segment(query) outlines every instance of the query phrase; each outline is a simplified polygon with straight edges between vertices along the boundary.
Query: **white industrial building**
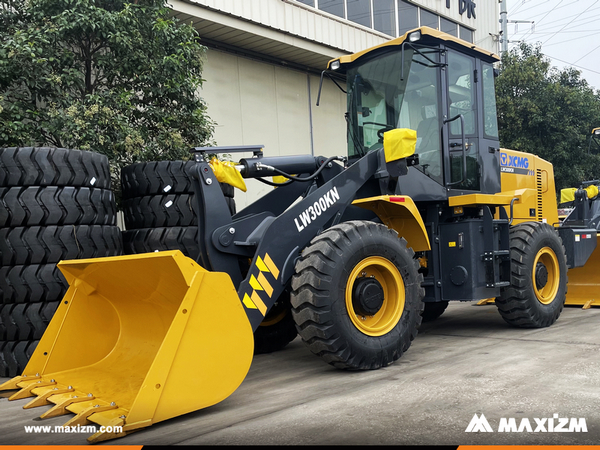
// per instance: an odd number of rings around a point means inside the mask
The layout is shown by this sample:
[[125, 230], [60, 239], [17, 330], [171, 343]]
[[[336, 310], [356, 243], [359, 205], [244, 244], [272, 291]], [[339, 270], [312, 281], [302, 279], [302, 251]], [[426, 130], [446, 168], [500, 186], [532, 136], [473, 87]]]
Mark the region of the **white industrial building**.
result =
[[[208, 105], [208, 114], [217, 124], [214, 137], [218, 145], [265, 145], [265, 155], [315, 154], [327, 156], [346, 154], [345, 94], [330, 81], [324, 81], [319, 107], [316, 103], [321, 73], [330, 59], [383, 43], [419, 26], [429, 26], [469, 41], [491, 52], [498, 53], [499, 4], [497, 0], [195, 0], [170, 0], [174, 13], [180, 20], [193, 23], [208, 50], [203, 75], [205, 80], [202, 94]], [[268, 188], [263, 185], [249, 183], [250, 195], [236, 195], [238, 209]]]

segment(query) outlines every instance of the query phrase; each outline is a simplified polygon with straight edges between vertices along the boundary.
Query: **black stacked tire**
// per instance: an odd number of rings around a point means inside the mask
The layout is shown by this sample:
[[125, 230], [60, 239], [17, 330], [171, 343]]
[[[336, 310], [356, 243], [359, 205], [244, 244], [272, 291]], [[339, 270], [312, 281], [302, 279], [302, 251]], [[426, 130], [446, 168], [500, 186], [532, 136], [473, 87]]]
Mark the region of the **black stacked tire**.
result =
[[0, 153], [0, 186], [4, 187], [21, 186], [65, 186], [110, 189], [110, 172], [107, 158], [99, 153], [59, 148], [3, 148]]
[[62, 260], [115, 256], [123, 253], [121, 233], [116, 224], [116, 207], [113, 193], [110, 189], [110, 173], [108, 160], [105, 156], [92, 152], [58, 148], [5, 148], [0, 150], [0, 376], [16, 376], [22, 371], [44, 332], [68, 286], [56, 264]]
[[116, 207], [112, 191], [108, 189], [80, 187], [59, 187], [53, 186], [39, 187], [30, 186], [28, 187], [8, 187], [0, 188], [0, 227], [64, 225], [77, 225], [81, 224], [94, 225], [116, 225]]
[[60, 301], [53, 301], [51, 302], [44, 302], [7, 304], [0, 307], [0, 340], [5, 342], [20, 341], [38, 340], [42, 337], [47, 325], [53, 316], [57, 309]]
[[[170, 250], [179, 250], [192, 259], [197, 259], [198, 255], [198, 214], [192, 177], [189, 171], [195, 166], [195, 161], [159, 161], [153, 162], [137, 163], [123, 168], [121, 175], [124, 215], [126, 230], [123, 234], [125, 253], [131, 254]], [[232, 213], [235, 213], [234, 189], [231, 185], [220, 184]]]
[[0, 341], [0, 376], [9, 377], [15, 376], [21, 373], [27, 364], [39, 341], [35, 340], [36, 341]]
[[179, 249], [187, 256], [196, 260], [199, 253], [198, 244], [198, 231], [196, 226], [179, 227], [169, 227], [147, 228], [129, 230], [123, 231], [124, 252], [127, 254], [135, 254]]
[[121, 233], [117, 227], [110, 225], [68, 225], [39, 226], [6, 228], [0, 228], [0, 262], [2, 267], [22, 265], [45, 264], [62, 260], [90, 258], [113, 256], [116, 249], [121, 248]]
[[194, 203], [194, 194], [178, 194], [164, 195], [157, 194], [140, 197], [128, 198], [124, 198], [123, 205], [126, 229], [133, 229], [181, 226], [197, 226], [198, 222], [195, 204]]

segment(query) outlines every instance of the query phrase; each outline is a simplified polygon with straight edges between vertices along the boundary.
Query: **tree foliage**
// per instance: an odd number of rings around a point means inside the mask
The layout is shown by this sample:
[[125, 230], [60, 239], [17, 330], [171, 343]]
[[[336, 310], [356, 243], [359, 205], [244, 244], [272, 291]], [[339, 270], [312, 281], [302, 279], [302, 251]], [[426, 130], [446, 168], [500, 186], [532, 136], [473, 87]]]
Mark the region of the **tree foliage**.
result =
[[551, 162], [554, 166], [556, 184], [557, 190], [568, 187], [578, 187], [582, 181], [600, 178], [600, 157], [596, 154], [588, 154], [589, 139], [592, 128], [600, 127], [600, 93], [592, 88], [576, 69], [570, 68], [560, 70], [551, 66], [550, 61], [541, 52], [540, 48], [523, 43], [503, 56], [501, 72], [496, 81], [497, 103], [501, 146], [508, 148], [533, 153]]
[[191, 24], [182, 24], [172, 17], [163, 0], [0, 0], [0, 147], [42, 145], [93, 150], [108, 156], [113, 165], [119, 167], [138, 161], [169, 159], [188, 159], [190, 147], [209, 144], [212, 136], [213, 124], [206, 114], [206, 105], [197, 93], [203, 81], [201, 75], [205, 50]]

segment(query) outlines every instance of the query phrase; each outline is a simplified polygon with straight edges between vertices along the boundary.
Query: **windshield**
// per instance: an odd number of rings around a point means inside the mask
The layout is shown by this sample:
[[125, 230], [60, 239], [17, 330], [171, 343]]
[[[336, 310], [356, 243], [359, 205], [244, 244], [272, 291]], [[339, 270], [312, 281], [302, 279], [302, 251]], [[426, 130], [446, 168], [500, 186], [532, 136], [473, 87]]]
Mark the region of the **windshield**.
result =
[[419, 156], [420, 163], [416, 168], [442, 184], [442, 157], [440, 141], [440, 110], [438, 73], [431, 61], [438, 61], [439, 53], [435, 50], [424, 50], [418, 53], [411, 49], [404, 49], [404, 64], [402, 64], [402, 52], [398, 50], [378, 57], [348, 70], [347, 75], [348, 109], [348, 154], [350, 158], [364, 156], [368, 151], [383, 147], [383, 132], [397, 128], [409, 128], [417, 131], [417, 143], [416, 152]]

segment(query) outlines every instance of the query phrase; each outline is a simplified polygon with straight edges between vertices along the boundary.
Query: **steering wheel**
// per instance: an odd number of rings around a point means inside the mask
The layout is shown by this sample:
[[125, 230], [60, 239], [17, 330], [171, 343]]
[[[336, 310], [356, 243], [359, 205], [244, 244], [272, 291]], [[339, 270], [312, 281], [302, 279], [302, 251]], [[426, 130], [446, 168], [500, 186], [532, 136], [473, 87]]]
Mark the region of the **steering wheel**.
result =
[[363, 125], [375, 125], [383, 127], [381, 128], [377, 131], [377, 135], [381, 143], [382, 141], [383, 143], [383, 133], [394, 129], [397, 127], [390, 125], [381, 123], [373, 122], [363, 122]]

